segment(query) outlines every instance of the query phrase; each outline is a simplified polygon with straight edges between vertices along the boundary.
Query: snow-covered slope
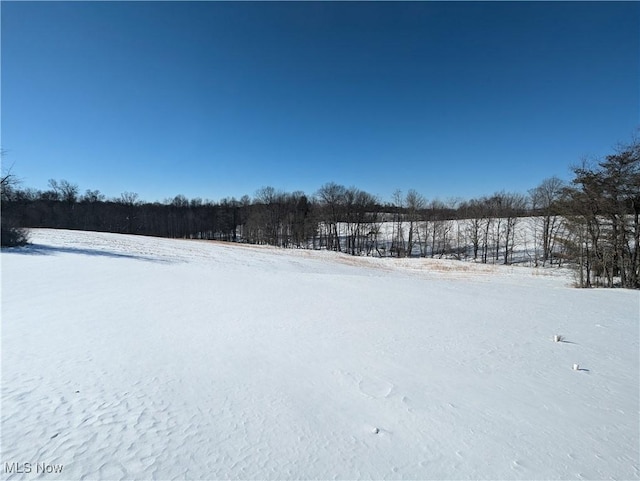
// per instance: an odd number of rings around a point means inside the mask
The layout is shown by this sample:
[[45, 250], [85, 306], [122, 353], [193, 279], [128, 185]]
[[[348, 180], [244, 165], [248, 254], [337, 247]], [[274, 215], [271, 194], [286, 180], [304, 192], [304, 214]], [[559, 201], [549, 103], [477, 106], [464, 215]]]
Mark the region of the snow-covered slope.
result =
[[[569, 287], [570, 279], [533, 270], [422, 259], [366, 259], [325, 252], [301, 251], [71, 231], [35, 230], [32, 247], [2, 252], [2, 473], [8, 479], [287, 479], [639, 479], [639, 293], [625, 290], [580, 290]], [[44, 465], [63, 465], [63, 474], [36, 473]], [[565, 342], [553, 342], [554, 333], [565, 336]], [[19, 474], [27, 462], [32, 473]]]

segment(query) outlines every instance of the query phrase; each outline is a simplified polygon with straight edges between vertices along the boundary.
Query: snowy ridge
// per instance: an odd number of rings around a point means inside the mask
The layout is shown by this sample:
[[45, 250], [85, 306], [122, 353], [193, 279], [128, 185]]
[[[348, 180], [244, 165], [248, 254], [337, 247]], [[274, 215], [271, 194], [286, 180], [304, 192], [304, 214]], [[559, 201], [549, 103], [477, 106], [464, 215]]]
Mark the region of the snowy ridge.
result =
[[[640, 479], [639, 442], [639, 292], [625, 290], [582, 290], [570, 288], [571, 278], [551, 271], [425, 259], [387, 259], [356, 257], [323, 251], [294, 250], [72, 231], [33, 230], [31, 248], [2, 251], [2, 469], [4, 479], [452, 479]], [[36, 472], [36, 462], [63, 466], [62, 474]], [[32, 473], [19, 473], [20, 463], [32, 465]], [[564, 336], [564, 342], [553, 342], [555, 334]]]

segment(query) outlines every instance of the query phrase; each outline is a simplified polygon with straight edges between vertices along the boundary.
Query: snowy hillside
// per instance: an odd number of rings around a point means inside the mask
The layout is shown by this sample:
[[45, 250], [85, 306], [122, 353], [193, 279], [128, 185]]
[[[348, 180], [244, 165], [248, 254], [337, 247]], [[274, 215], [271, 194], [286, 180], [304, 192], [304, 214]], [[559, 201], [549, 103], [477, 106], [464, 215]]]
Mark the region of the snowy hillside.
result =
[[[323, 251], [293, 250], [74, 231], [33, 230], [31, 247], [2, 251], [2, 472], [5, 479], [436, 479], [639, 479], [639, 327], [640, 293], [626, 290], [581, 290], [570, 287], [571, 278], [529, 269], [425, 259], [389, 259], [355, 257]], [[62, 474], [36, 472], [47, 466], [62, 467]], [[564, 342], [552, 342], [555, 334], [564, 335]]]

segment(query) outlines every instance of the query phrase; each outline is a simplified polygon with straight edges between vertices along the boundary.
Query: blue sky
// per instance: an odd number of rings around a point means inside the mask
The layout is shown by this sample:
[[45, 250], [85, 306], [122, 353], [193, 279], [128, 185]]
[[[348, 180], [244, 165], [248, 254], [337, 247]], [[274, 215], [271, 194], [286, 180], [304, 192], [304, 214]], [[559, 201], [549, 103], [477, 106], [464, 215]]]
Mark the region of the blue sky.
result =
[[151, 202], [181, 195], [215, 200], [252, 194], [263, 185], [311, 194], [328, 181], [354, 186], [391, 201], [392, 191], [414, 189], [431, 199], [469, 198], [504, 190], [524, 193], [552, 174], [570, 179], [570, 164], [611, 153], [617, 142], [629, 141], [640, 125], [640, 4], [636, 2], [36, 2], [1, 2], [2, 148], [8, 152], [2, 161], [30, 187], [45, 189], [49, 178], [65, 179], [113, 197], [128, 190]]

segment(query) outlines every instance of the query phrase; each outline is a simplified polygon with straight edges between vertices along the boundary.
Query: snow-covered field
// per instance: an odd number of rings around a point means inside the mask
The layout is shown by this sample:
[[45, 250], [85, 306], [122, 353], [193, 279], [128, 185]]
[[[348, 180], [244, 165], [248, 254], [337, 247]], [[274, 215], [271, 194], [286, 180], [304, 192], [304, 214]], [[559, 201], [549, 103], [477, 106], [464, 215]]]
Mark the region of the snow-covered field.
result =
[[[371, 259], [317, 251], [291, 250], [72, 231], [33, 230], [31, 247], [2, 251], [2, 477], [10, 479], [438, 479], [639, 479], [639, 339], [640, 293], [626, 290], [581, 290], [570, 287], [571, 277], [548, 271], [425, 259]], [[565, 342], [552, 342], [554, 334], [565, 336]]]

